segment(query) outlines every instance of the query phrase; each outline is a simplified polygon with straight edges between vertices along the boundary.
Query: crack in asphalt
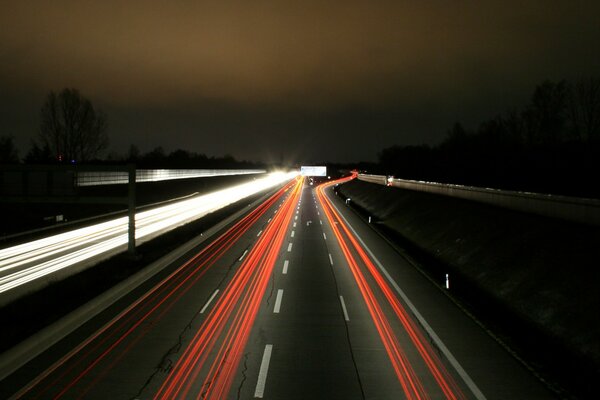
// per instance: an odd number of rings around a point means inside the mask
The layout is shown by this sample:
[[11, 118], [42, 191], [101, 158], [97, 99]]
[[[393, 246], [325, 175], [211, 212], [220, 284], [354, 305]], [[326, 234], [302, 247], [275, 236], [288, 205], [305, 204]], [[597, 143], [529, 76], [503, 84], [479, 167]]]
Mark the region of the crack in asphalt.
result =
[[248, 361], [248, 357], [250, 354], [250, 352], [244, 354], [244, 359], [243, 370], [241, 371], [242, 377], [242, 379], [239, 386], [238, 385], [237, 395], [237, 399], [239, 400], [241, 397], [241, 391], [244, 384], [247, 378], [246, 371], [247, 373], [248, 367], [247, 363]]
[[133, 399], [138, 399], [159, 373], [168, 373], [174, 368], [174, 362], [170, 357], [178, 353], [183, 345], [184, 338], [187, 332], [191, 330], [194, 321], [200, 313], [200, 311], [204, 305], [210, 298], [216, 289], [220, 288], [232, 272], [237, 261], [237, 258], [228, 268], [222, 279], [219, 281], [214, 290], [209, 293], [205, 302], [201, 304], [187, 324], [184, 327], [178, 336], [177, 342], [170, 348], [165, 353], [151, 375], [147, 379]]

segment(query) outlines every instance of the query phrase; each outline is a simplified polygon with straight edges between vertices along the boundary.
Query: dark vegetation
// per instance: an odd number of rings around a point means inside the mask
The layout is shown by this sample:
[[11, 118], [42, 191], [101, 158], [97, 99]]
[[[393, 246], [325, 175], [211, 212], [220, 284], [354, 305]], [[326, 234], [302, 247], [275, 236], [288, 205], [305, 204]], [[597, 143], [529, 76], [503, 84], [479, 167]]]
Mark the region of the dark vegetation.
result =
[[537, 192], [569, 195], [583, 197], [600, 197], [600, 185], [595, 184], [600, 180], [600, 79], [585, 79], [572, 84], [565, 81], [555, 82], [546, 81], [536, 87], [529, 103], [523, 109], [510, 111], [483, 122], [474, 130], [466, 129], [458, 122], [448, 132], [446, 138], [439, 145], [404, 146], [398, 145], [383, 149], [379, 154], [379, 164], [370, 167], [368, 171], [393, 176], [399, 178]]
[[439, 285], [443, 285], [446, 272], [450, 275], [450, 293], [481, 322], [523, 359], [561, 398], [593, 398], [596, 392], [595, 382], [600, 374], [600, 324], [597, 311], [600, 307], [597, 285], [600, 275], [597, 265], [597, 245], [600, 241], [600, 229], [503, 209], [453, 198], [383, 186], [356, 180], [339, 187], [339, 195], [353, 199], [349, 204], [366, 218], [372, 216], [374, 228], [417, 262], [421, 270]]
[[103, 111], [95, 108], [91, 101], [74, 88], [64, 88], [58, 93], [51, 91], [47, 96], [40, 112], [40, 122], [38, 134], [32, 140], [28, 151], [21, 160], [12, 135], [0, 135], [0, 165], [20, 164], [113, 164], [134, 163], [139, 168], [233, 169], [264, 168], [263, 164], [247, 161], [240, 161], [229, 155], [214, 157], [188, 150], [178, 149], [167, 153], [163, 147], [159, 146], [143, 154], [136, 145], [132, 144], [126, 154], [110, 153], [104, 156], [109, 143], [108, 130], [108, 117]]

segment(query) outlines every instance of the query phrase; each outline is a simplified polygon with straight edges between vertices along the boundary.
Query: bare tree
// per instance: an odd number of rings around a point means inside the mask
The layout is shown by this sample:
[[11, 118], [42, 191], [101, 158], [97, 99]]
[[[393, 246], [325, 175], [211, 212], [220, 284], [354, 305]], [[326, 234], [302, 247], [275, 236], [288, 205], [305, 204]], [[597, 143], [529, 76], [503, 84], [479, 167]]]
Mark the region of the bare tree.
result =
[[574, 136], [583, 141], [596, 141], [600, 140], [600, 79], [592, 78], [587, 79], [582, 79], [570, 87], [569, 100], [569, 119]]
[[54, 92], [49, 93], [41, 111], [40, 135], [43, 145], [47, 145], [59, 161], [68, 161], [85, 162], [99, 156], [108, 145], [107, 126], [106, 116], [103, 112], [95, 110], [90, 100], [84, 97], [75, 89], [65, 88], [58, 95]]

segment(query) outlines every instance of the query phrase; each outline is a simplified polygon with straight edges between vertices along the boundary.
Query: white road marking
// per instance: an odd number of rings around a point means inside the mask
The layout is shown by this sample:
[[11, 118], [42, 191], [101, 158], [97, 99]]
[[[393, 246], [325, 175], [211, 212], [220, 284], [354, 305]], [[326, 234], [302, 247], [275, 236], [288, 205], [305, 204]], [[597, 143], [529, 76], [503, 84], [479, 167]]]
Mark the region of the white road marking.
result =
[[330, 264], [333, 265], [333, 260], [331, 255], [329, 252], [329, 256]]
[[346, 306], [344, 301], [343, 296], [340, 295], [340, 300], [344, 316], [345, 320], [348, 321], [349, 321], [349, 318]]
[[298, 214], [300, 212], [297, 210], [296, 214]]
[[289, 264], [289, 260], [285, 260], [284, 262], [283, 269], [282, 273], [285, 274], [287, 274]]
[[282, 300], [283, 293], [283, 289], [279, 289], [276, 296], [276, 299], [273, 311], [275, 313], [279, 313], [280, 311]]
[[200, 311], [201, 315], [206, 310], [214, 298], [215, 298], [219, 291], [217, 288], [212, 295]]
[[260, 230], [257, 235], [257, 237], [261, 235], [262, 234], [262, 230]]
[[320, 222], [321, 226], [323, 223], [321, 219]]
[[326, 234], [323, 232], [323, 236], [326, 241], [327, 239]]
[[358, 239], [361, 244], [393, 287], [403, 300], [431, 338], [453, 367], [461, 377], [473, 394], [479, 400], [486, 400], [485, 396], [460, 364], [420, 313], [395, 281], [358, 234], [355, 229], [351, 226], [346, 218], [340, 212], [337, 206], [332, 203], [332, 205], [337, 211], [346, 224]]
[[296, 224], [298, 223], [294, 222], [293, 225], [293, 227], [296, 227]]
[[289, 243], [287, 251], [290, 252], [291, 252], [293, 243]]
[[254, 396], [256, 398], [263, 398], [266, 382], [270, 360], [272, 352], [273, 344], [267, 344], [264, 351], [259, 372], [257, 383]]
[[295, 220], [297, 220], [298, 216], [295, 216]]
[[248, 250], [245, 250], [241, 257], [240, 256], [239, 261], [242, 261], [245, 256], [248, 252]]
[[291, 237], [294, 237], [295, 236], [295, 232], [296, 231], [292, 230], [291, 235]]
[[268, 224], [270, 222], [272, 218], [269, 218], [267, 222]]

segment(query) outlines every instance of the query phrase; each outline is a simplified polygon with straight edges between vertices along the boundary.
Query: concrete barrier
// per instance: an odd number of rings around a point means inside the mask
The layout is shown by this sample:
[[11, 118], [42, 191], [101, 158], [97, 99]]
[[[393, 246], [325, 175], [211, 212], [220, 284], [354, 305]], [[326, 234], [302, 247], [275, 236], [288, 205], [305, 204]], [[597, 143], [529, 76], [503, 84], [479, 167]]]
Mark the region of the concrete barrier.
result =
[[411, 190], [425, 192], [484, 203], [517, 211], [529, 213], [581, 223], [598, 226], [600, 225], [600, 200], [580, 198], [565, 196], [534, 193], [514, 191], [430, 182], [396, 179], [382, 175], [359, 174], [358, 179], [368, 182]]

